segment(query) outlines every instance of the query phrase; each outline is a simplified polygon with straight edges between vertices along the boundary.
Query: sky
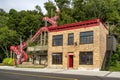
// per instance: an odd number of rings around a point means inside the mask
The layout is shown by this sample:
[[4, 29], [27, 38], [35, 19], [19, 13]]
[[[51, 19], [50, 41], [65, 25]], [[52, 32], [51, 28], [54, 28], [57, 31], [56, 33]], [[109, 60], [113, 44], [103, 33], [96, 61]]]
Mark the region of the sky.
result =
[[[41, 8], [43, 13], [46, 13], [46, 11], [44, 7], [44, 3], [48, 1], [49, 0], [0, 0], [0, 8], [4, 9], [6, 12], [10, 12], [8, 11], [12, 8], [18, 11], [25, 10], [34, 10], [36, 5], [39, 5]], [[55, 0], [51, 0], [49, 1], [53, 1]]]

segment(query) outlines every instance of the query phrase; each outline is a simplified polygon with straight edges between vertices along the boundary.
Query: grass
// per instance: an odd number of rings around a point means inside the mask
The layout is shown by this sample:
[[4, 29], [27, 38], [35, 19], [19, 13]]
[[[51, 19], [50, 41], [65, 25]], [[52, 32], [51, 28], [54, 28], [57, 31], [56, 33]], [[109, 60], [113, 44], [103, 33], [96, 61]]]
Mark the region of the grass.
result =
[[4, 64], [2, 63], [0, 63], [0, 66], [4, 66]]
[[[18, 65], [15, 67], [20, 68], [45, 68], [45, 66], [43, 65], [31, 65], [33, 66], [25, 65]], [[2, 63], [0, 63], [0, 66], [6, 66]], [[8, 64], [7, 66], [9, 66]]]
[[20, 68], [45, 68], [45, 66], [43, 65], [31, 65], [33, 66], [27, 65], [29, 66], [25, 65], [18, 65], [15, 67]]
[[6, 65], [2, 63], [0, 63], [0, 66], [14, 66], [12, 65]]
[[45, 67], [41, 67], [31, 66], [17, 66], [17, 68], [43, 68]]
[[117, 66], [110, 66], [109, 71], [120, 71], [120, 64], [115, 65]]

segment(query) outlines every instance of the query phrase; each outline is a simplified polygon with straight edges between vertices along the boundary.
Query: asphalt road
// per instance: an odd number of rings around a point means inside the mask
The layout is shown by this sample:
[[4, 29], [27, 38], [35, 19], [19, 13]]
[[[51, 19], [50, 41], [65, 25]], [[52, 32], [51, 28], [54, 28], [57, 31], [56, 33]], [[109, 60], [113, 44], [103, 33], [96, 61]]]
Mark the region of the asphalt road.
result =
[[7, 70], [4, 70], [0, 69], [0, 80], [120, 80], [120, 79], [116, 78], [110, 78], [104, 77], [90, 76], [75, 75], [62, 74], [58, 74], [48, 73], [32, 72], [20, 71]]

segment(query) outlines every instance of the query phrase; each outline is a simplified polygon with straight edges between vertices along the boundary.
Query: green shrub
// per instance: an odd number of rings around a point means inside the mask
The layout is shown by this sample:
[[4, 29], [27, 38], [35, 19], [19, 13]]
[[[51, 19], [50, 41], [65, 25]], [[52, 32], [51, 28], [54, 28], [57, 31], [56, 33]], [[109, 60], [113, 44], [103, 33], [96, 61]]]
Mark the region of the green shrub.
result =
[[3, 60], [3, 64], [6, 65], [13, 66], [14, 64], [14, 59], [10, 58], [6, 58]]
[[120, 71], [120, 64], [115, 65], [117, 66], [110, 66], [109, 71]]

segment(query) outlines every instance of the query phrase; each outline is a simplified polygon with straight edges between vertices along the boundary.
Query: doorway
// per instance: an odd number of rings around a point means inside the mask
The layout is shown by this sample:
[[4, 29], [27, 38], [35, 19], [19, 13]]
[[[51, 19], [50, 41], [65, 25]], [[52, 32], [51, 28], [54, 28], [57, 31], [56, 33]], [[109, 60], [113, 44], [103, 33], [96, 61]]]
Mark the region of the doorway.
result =
[[68, 55], [68, 68], [73, 68], [73, 55]]

